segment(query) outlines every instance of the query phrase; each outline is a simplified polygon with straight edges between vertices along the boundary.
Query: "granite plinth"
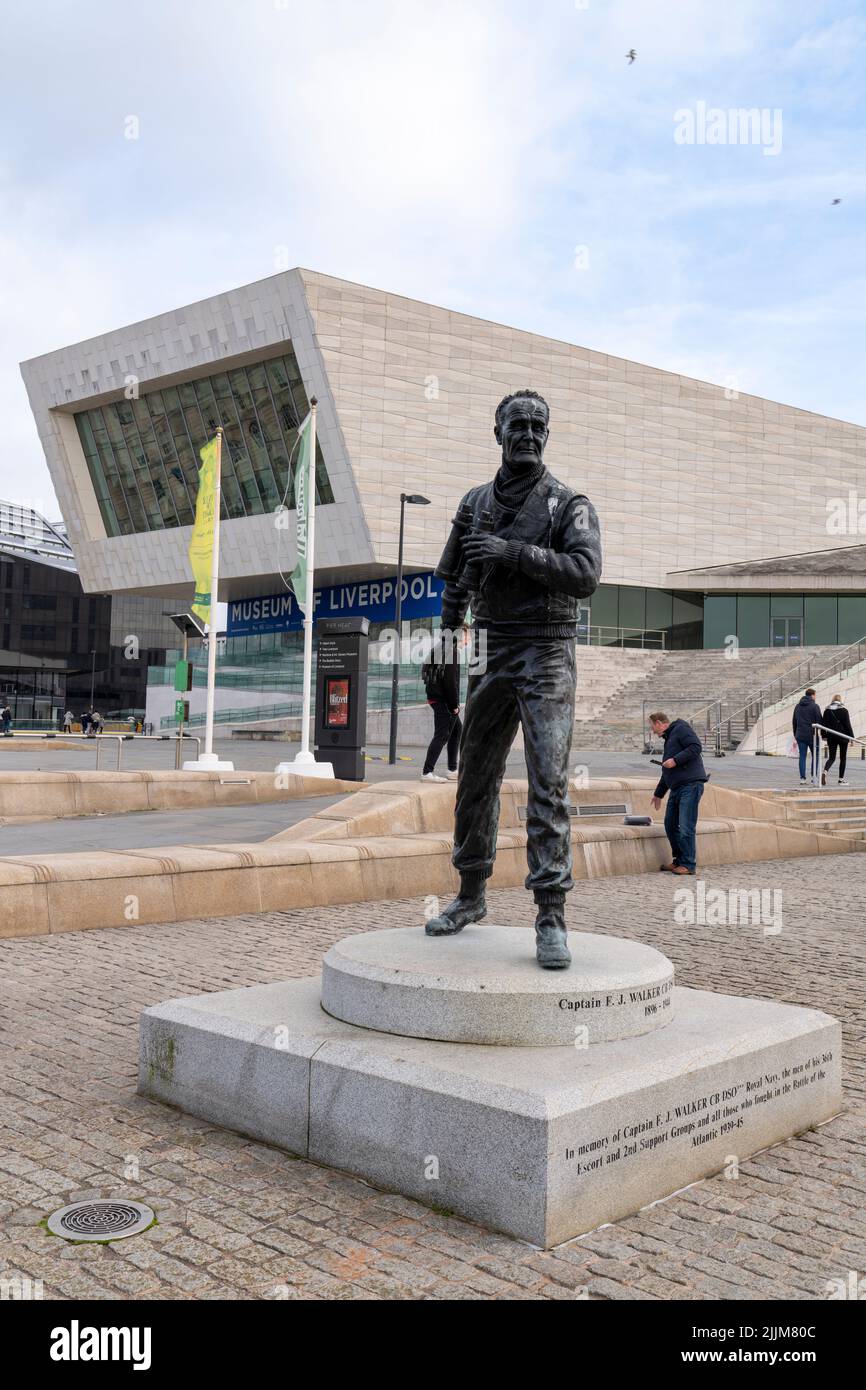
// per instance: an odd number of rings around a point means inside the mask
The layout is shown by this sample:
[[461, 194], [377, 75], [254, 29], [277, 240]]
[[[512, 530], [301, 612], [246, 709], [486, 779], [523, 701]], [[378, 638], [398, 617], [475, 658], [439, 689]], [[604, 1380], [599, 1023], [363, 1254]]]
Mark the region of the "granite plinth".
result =
[[655, 949], [627, 939], [573, 932], [569, 939], [574, 961], [569, 969], [561, 972], [542, 971], [535, 958], [535, 934], [529, 929], [478, 924], [452, 936], [428, 937], [420, 927], [369, 932], [346, 938], [329, 949], [323, 961], [322, 1006], [331, 1016], [363, 1028], [432, 1040], [505, 1046], [557, 1046], [603, 1042], [648, 1033], [670, 1022], [674, 971], [671, 962]]
[[675, 988], [670, 1025], [647, 1035], [582, 1047], [507, 1047], [422, 1040], [359, 1028], [332, 1018], [320, 1006], [320, 980], [309, 979], [170, 1001], [146, 1010], [141, 1019], [140, 1090], [145, 1095], [429, 1204], [439, 1206], [547, 1248], [626, 1215], [730, 1164], [832, 1117], [841, 1107], [840, 1026], [824, 1013], [772, 1002]]

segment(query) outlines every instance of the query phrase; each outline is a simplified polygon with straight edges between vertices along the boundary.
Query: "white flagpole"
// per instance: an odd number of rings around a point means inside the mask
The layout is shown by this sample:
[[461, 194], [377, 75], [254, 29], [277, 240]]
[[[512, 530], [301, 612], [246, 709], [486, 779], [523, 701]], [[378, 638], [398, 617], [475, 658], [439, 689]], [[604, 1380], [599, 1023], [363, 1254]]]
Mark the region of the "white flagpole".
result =
[[305, 611], [303, 623], [304, 645], [301, 741], [300, 751], [292, 761], [278, 763], [276, 770], [277, 775], [292, 772], [301, 775], [334, 778], [333, 767], [330, 762], [318, 762], [311, 751], [309, 733], [311, 712], [313, 627], [314, 623], [315, 543], [316, 461], [317, 398], [313, 396], [310, 400], [310, 445], [308, 478], [306, 482], [306, 510], [307, 514]]
[[312, 646], [314, 611], [315, 527], [315, 504], [316, 498], [315, 475], [316, 453], [317, 398], [311, 397], [310, 450], [309, 476], [307, 481], [308, 495], [306, 499], [307, 515], [307, 558], [304, 630], [303, 695], [300, 757], [305, 761], [314, 761], [310, 753], [309, 731], [311, 707], [312, 659]]
[[214, 503], [213, 543], [211, 571], [210, 610], [208, 630], [208, 657], [205, 738], [205, 759], [213, 757], [213, 737], [216, 665], [216, 619], [219, 571], [222, 427], [217, 430]]
[[233, 762], [220, 760], [213, 752], [217, 634], [217, 611], [219, 568], [221, 485], [221, 456], [223, 429], [218, 427], [216, 437], [213, 539], [211, 570], [210, 611], [208, 627], [208, 650], [205, 737], [205, 749], [198, 759], [183, 763], [184, 770], [233, 770]]

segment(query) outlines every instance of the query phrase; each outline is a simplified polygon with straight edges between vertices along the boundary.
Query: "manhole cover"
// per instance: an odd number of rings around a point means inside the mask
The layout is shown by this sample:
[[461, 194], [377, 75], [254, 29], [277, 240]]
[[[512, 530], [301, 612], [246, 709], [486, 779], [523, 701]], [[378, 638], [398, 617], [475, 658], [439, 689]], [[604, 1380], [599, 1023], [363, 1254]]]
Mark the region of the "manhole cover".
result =
[[116, 1200], [97, 1200], [74, 1203], [58, 1210], [48, 1218], [47, 1225], [49, 1231], [68, 1240], [89, 1241], [102, 1241], [120, 1239], [138, 1234], [148, 1228], [156, 1217], [151, 1208], [142, 1203]]

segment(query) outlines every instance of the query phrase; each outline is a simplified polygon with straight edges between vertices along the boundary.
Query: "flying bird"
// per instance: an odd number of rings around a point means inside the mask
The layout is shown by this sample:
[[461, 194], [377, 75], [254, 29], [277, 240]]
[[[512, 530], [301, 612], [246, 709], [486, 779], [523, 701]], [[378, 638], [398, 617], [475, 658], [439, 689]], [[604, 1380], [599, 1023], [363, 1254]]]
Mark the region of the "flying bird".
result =
[[834, 206], [840, 204], [842, 200], [841, 198], [834, 198], [830, 204]]
[[625, 55], [630, 65], [635, 61], [637, 55], [635, 50], [633, 48]]

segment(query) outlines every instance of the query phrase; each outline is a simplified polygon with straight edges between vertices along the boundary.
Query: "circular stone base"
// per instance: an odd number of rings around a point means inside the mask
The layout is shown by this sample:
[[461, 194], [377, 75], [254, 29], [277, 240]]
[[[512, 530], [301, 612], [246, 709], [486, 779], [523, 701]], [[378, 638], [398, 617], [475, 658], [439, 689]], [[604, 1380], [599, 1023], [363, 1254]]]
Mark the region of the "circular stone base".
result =
[[341, 940], [328, 951], [323, 961], [322, 1004], [325, 1011], [344, 1022], [382, 1032], [443, 1041], [514, 1046], [571, 1046], [634, 1037], [655, 1030], [670, 1021], [674, 969], [670, 961], [651, 947], [624, 939], [572, 932], [568, 939], [574, 962], [567, 971], [545, 971], [536, 963], [534, 931], [524, 928], [474, 925], [451, 937], [427, 937], [422, 926], [361, 934]]

